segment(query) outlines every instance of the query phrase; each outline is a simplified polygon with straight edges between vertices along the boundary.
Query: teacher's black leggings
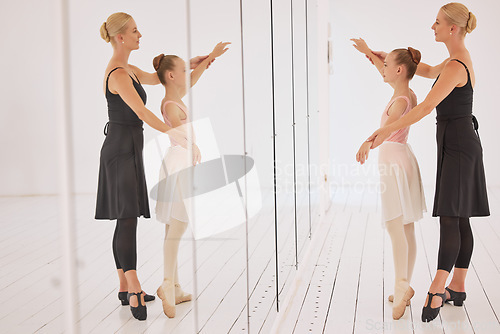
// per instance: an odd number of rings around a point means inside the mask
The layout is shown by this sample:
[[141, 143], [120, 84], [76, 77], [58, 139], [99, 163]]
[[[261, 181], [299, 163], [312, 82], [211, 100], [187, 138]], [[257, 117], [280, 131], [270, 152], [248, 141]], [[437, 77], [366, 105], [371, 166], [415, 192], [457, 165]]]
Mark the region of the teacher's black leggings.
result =
[[450, 272], [453, 267], [467, 269], [469, 266], [473, 250], [473, 237], [471, 228], [469, 218], [440, 216], [440, 240], [438, 256], [438, 269], [445, 270]]
[[113, 253], [117, 269], [121, 269], [125, 272], [129, 270], [136, 270], [137, 257], [136, 246], [136, 241], [137, 219], [136, 217], [132, 218], [118, 219], [115, 228], [113, 240]]

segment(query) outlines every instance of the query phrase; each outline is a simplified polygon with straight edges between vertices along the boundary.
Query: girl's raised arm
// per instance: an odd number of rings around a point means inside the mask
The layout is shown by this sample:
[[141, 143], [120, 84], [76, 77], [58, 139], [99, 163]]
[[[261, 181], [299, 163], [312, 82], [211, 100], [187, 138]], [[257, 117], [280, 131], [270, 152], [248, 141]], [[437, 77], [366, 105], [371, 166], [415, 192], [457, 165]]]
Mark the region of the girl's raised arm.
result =
[[204, 59], [199, 64], [191, 73], [191, 87], [194, 86], [203, 73], [208, 67], [213, 60], [218, 57], [225, 53], [228, 49], [226, 46], [232, 43], [228, 42], [219, 42], [215, 47], [211, 53]]
[[382, 57], [373, 53], [373, 52], [367, 45], [365, 41], [361, 38], [357, 39], [354, 38], [350, 40], [354, 42], [353, 46], [360, 52], [366, 55], [376, 67], [381, 75], [383, 74], [384, 59], [385, 59], [386, 54]]

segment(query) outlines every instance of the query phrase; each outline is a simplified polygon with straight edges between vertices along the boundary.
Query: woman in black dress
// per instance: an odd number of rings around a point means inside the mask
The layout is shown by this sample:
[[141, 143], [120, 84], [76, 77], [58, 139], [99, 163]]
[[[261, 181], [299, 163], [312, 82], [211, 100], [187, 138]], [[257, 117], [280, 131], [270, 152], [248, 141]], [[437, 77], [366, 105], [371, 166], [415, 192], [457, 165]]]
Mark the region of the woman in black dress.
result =
[[[155, 85], [160, 83], [157, 73], [147, 73], [128, 63], [131, 51], [139, 49], [140, 33], [133, 18], [128, 14], [119, 12], [111, 15], [102, 25], [100, 30], [101, 36], [106, 42], [111, 42], [113, 54], [107, 66], [103, 88], [107, 100], [109, 121], [105, 128], [106, 137], [101, 150], [98, 188], [95, 219], [117, 220], [112, 246], [120, 283], [118, 297], [123, 305], [130, 305], [133, 316], [140, 320], [145, 320], [147, 316], [145, 301], [153, 300], [154, 296], [146, 295], [142, 290], [136, 271], [137, 256], [136, 251], [136, 239], [137, 217], [150, 218], [150, 214], [142, 155], [143, 145], [143, 121], [153, 128], [164, 133], [168, 131], [172, 135], [183, 145], [187, 145], [187, 138], [181, 130], [172, 129], [145, 107], [146, 94], [141, 84]], [[195, 67], [207, 57], [195, 57], [191, 61], [191, 67]], [[193, 144], [193, 155], [199, 153], [198, 148]]]
[[[376, 131], [367, 141], [374, 141], [372, 148], [377, 147], [394, 131], [417, 122], [436, 108], [437, 112], [437, 143], [438, 147], [436, 187], [433, 216], [440, 216], [440, 240], [438, 258], [438, 270], [430, 287], [425, 305], [422, 311], [422, 321], [427, 322], [436, 318], [444, 302], [453, 301], [455, 306], [461, 306], [466, 297], [465, 290], [465, 280], [473, 249], [473, 237], [469, 217], [489, 216], [489, 211], [482, 155], [482, 148], [477, 131], [477, 122], [472, 114], [473, 90], [475, 79], [471, 58], [464, 42], [466, 34], [471, 32], [476, 26], [476, 18], [464, 5], [457, 3], [450, 3], [440, 8], [435, 22], [432, 26], [436, 41], [445, 43], [451, 57], [442, 64], [432, 68], [424, 64], [420, 65], [417, 74], [431, 78], [437, 78], [431, 90], [423, 102], [418, 105], [399, 120]], [[455, 267], [450, 285], [445, 287], [448, 276], [453, 267]]]

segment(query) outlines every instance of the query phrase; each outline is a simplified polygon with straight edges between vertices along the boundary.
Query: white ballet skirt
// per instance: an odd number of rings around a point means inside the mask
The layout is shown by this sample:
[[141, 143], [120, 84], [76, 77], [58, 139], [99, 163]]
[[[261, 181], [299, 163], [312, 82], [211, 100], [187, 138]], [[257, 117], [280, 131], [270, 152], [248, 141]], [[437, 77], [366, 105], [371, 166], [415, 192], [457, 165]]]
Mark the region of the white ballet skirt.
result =
[[382, 219], [382, 225], [384, 226], [386, 222], [394, 219], [402, 215], [404, 224], [415, 222], [423, 218], [423, 212], [427, 212], [421, 177], [417, 161], [409, 144], [396, 142], [386, 141], [380, 146], [379, 155], [380, 188], [381, 197]]
[[178, 176], [177, 172], [188, 167], [192, 166], [192, 159], [189, 159], [188, 151], [181, 146], [178, 145], [169, 147], [162, 162], [159, 175], [158, 198], [155, 210], [157, 220], [168, 225], [171, 217], [183, 222], [189, 222], [187, 211], [186, 202], [182, 200], [186, 197], [183, 193], [187, 189], [186, 180]]

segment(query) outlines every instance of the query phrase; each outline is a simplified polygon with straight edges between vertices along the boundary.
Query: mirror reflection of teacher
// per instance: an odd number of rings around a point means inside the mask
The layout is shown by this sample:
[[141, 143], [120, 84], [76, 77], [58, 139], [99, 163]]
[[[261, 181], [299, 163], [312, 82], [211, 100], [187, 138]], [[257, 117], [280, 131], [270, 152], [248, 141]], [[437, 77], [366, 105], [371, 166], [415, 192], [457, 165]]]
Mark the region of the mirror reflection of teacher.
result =
[[[95, 219], [117, 220], [112, 245], [113, 253], [120, 283], [118, 297], [123, 305], [129, 305], [135, 319], [146, 320], [147, 314], [145, 302], [153, 300], [154, 296], [147, 295], [142, 290], [136, 271], [137, 254], [136, 249], [136, 240], [137, 218], [141, 216], [150, 219], [150, 213], [143, 161], [143, 122], [163, 133], [167, 132], [179, 142], [188, 142], [185, 133], [171, 128], [146, 108], [146, 93], [141, 84], [155, 85], [160, 83], [157, 73], [148, 73], [128, 63], [130, 52], [138, 49], [141, 35], [133, 18], [125, 13], [118, 12], [109, 16], [100, 29], [101, 37], [113, 46], [113, 53], [105, 72], [103, 88], [107, 102], [109, 120], [104, 129], [106, 136], [101, 151]], [[203, 56], [191, 59], [191, 67], [195, 67], [207, 57]]]
[[[453, 301], [455, 306], [461, 306], [466, 297], [465, 288], [465, 280], [473, 249], [473, 238], [469, 217], [486, 216], [490, 215], [487, 195], [481, 142], [477, 133], [477, 121], [472, 114], [473, 92], [475, 77], [471, 57], [464, 43], [466, 34], [472, 32], [476, 25], [476, 17], [461, 3], [450, 3], [441, 7], [432, 28], [435, 34], [435, 40], [445, 44], [449, 52], [450, 59], [443, 64], [433, 67], [421, 63], [418, 67], [417, 74], [427, 77], [437, 79], [424, 101], [416, 106], [402, 118], [376, 131], [367, 141], [375, 140], [371, 148], [377, 147], [393, 132], [417, 122], [436, 108], [437, 114], [437, 144], [438, 148], [436, 184], [433, 216], [440, 216], [440, 238], [438, 258], [438, 270], [430, 287], [425, 305], [422, 311], [422, 321], [427, 322], [436, 318], [443, 303]], [[453, 266], [455, 269], [450, 283], [445, 289], [446, 281]]]

